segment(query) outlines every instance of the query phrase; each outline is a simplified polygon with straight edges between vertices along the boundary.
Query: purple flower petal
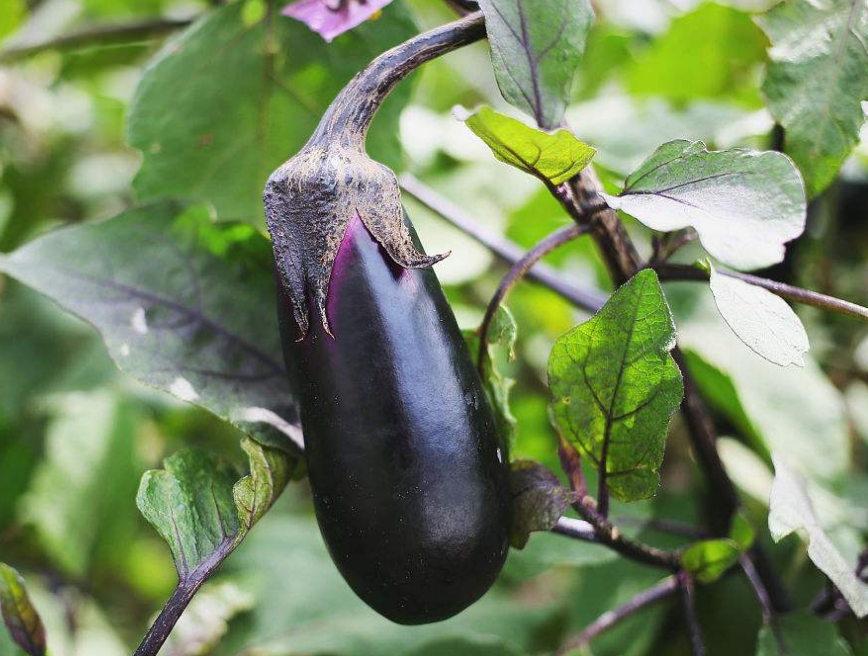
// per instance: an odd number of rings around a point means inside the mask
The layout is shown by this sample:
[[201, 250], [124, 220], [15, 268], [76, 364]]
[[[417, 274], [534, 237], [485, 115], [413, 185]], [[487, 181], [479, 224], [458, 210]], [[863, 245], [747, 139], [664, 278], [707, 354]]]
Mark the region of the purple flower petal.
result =
[[[281, 13], [305, 23], [313, 30], [317, 32], [328, 42], [332, 41], [335, 37], [349, 30], [363, 22], [393, 0], [348, 0], [338, 3], [338, 0], [299, 0], [283, 8]], [[333, 6], [340, 6], [335, 9], [329, 7], [327, 2]]]

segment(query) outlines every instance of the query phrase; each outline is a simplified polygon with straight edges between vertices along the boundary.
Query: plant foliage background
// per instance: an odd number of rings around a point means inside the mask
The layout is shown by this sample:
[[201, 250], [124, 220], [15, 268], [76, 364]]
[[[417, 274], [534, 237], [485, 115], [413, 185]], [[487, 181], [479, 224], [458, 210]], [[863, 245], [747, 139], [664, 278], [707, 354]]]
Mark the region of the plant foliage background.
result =
[[[277, 337], [270, 258], [260, 199], [267, 174], [302, 146], [337, 90], [375, 55], [419, 31], [454, 17], [444, 2], [401, 0], [329, 45], [268, 0], [2, 0], [0, 23], [0, 514], [0, 559], [22, 574], [54, 656], [129, 655], [176, 586], [217, 550], [236, 551], [205, 584], [164, 648], [164, 654], [421, 656], [549, 653], [601, 614], [662, 579], [660, 571], [618, 558], [606, 548], [539, 531], [512, 553], [497, 586], [470, 610], [442, 624], [412, 628], [391, 625], [357, 600], [332, 566], [313, 519]], [[546, 188], [564, 165], [593, 154], [583, 145], [525, 133], [489, 110], [453, 114], [453, 106], [487, 106], [551, 130], [566, 116], [575, 135], [595, 149], [593, 164], [644, 256], [651, 255], [653, 230], [695, 228], [700, 238], [678, 252], [677, 261], [688, 265], [705, 257], [859, 303], [868, 305], [868, 135], [863, 121], [868, 92], [868, 11], [859, 0], [705, 3], [652, 0], [600, 0], [588, 35], [589, 14], [573, 16], [563, 52], [581, 54], [567, 98], [529, 99], [519, 83], [503, 84], [512, 14], [505, 14], [492, 66], [487, 43], [473, 45], [427, 65], [388, 100], [367, 141], [373, 157], [425, 181], [481, 225], [525, 248], [572, 222]], [[711, 408], [723, 461], [745, 502], [743, 521], [766, 548], [801, 615], [786, 616], [779, 625], [797, 654], [868, 655], [864, 621], [825, 622], [808, 609], [831, 577], [853, 609], [868, 612], [868, 591], [851, 575], [868, 534], [868, 323], [799, 305], [796, 318], [776, 297], [742, 287], [707, 263], [712, 285], [636, 278], [594, 319], [540, 284], [521, 282], [508, 299], [517, 328], [512, 359], [496, 348], [494, 393], [511, 390], [501, 418], [513, 433], [512, 457], [561, 471], [548, 402], [572, 395], [592, 406], [594, 394], [568, 365], [583, 352], [583, 368], [643, 348], [642, 375], [659, 377], [660, 395], [644, 406], [640, 389], [608, 389], [608, 413], [589, 413], [555, 402], [554, 420], [569, 440], [571, 426], [613, 425], [616, 436], [640, 428], [652, 437], [651, 455], [615, 448], [606, 467], [631, 470], [612, 484], [611, 512], [629, 536], [671, 550], [696, 541], [647, 524], [655, 518], [701, 525], [705, 478], [689, 450], [685, 423], [676, 412], [682, 383], [669, 352], [676, 329], [687, 367]], [[405, 194], [405, 202], [428, 252], [453, 251], [436, 269], [462, 327], [475, 329], [505, 268], [490, 252]], [[743, 575], [732, 575], [696, 588], [697, 609], [709, 654], [778, 654], [778, 646]], [[676, 597], [636, 614], [592, 643], [595, 655], [671, 656], [690, 653]], [[659, 193], [666, 181], [687, 184], [698, 169], [768, 175], [777, 186], [727, 192], [717, 215], [688, 216], [677, 225]], [[615, 290], [590, 240], [575, 240], [545, 259], [560, 278], [604, 296]], [[162, 509], [186, 507], [204, 481], [219, 492], [213, 502], [238, 519], [227, 528], [189, 519], [190, 533], [171, 539]], [[715, 579], [739, 557], [738, 535], [685, 557], [698, 581]], [[75, 40], [45, 49], [29, 45], [93, 25], [152, 23], [136, 34]], [[809, 195], [807, 229], [795, 243], [801, 194], [796, 170], [779, 155], [709, 154], [734, 147], [786, 151], [798, 167]], [[23, 632], [37, 653], [40, 634], [24, 612], [10, 634], [0, 630], [0, 656], [23, 654], [10, 635]], [[776, 229], [716, 221], [732, 219], [739, 204], [767, 208]], [[532, 150], [552, 147], [552, 159], [533, 163], [502, 148], [503, 139]], [[9, 605], [24, 598], [16, 572], [0, 570]], [[548, 73], [560, 89], [575, 72], [558, 59]], [[628, 341], [617, 343], [625, 324], [642, 315]], [[576, 445], [599, 464], [599, 444]], [[670, 177], [654, 179], [666, 161]]]

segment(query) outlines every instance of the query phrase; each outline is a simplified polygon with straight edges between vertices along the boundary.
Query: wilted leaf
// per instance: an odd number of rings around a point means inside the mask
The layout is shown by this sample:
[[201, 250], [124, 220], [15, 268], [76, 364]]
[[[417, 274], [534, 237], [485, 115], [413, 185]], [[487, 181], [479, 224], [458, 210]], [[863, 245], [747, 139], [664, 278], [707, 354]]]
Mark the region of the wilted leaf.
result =
[[553, 185], [559, 185], [576, 175], [590, 162], [595, 152], [593, 148], [580, 141], [569, 131], [562, 129], [550, 134], [527, 126], [519, 121], [483, 106], [472, 113], [462, 108], [456, 108], [456, 116], [467, 124], [469, 128], [489, 146], [497, 159], [537, 177]]
[[551, 0], [544, 2], [529, 0], [480, 0], [480, 6], [485, 16], [493, 65], [499, 88], [507, 101], [531, 115], [542, 129], [554, 129], [560, 125], [566, 105], [571, 99], [572, 83], [585, 46], [586, 36], [594, 18], [593, 10], [588, 0]]
[[868, 585], [855, 574], [856, 563], [848, 563], [833, 544], [819, 522], [806, 489], [804, 480], [787, 466], [780, 457], [774, 455], [775, 477], [770, 498], [769, 527], [772, 537], [777, 542], [797, 530], [802, 534], [807, 544], [808, 555], [814, 563], [835, 584], [858, 617], [865, 617], [868, 613]]
[[46, 645], [45, 632], [39, 616], [32, 604], [25, 588], [24, 580], [16, 570], [0, 561], [0, 609], [5, 623], [14, 641], [30, 656], [44, 656], [46, 652]]
[[33, 241], [9, 255], [0, 255], [0, 269], [56, 301], [60, 306], [94, 325], [101, 332], [111, 355], [120, 368], [146, 384], [168, 392], [185, 401], [195, 403], [254, 435], [260, 441], [297, 451], [302, 444], [296, 409], [284, 368], [275, 313], [271, 247], [263, 235], [246, 225], [214, 225], [205, 208], [172, 202], [161, 202], [129, 210], [109, 220], [55, 231]]
[[594, 317], [560, 337], [551, 351], [548, 368], [555, 417], [562, 432], [598, 470], [605, 465], [609, 490], [621, 501], [631, 501], [652, 496], [656, 492], [670, 417], [680, 405], [683, 393], [681, 374], [669, 352], [675, 344], [675, 327], [656, 274], [645, 269], [623, 285]]
[[810, 196], [815, 195], [828, 186], [857, 142], [865, 117], [861, 102], [868, 98], [868, 5], [862, 0], [828, 0], [820, 3], [807, 0], [784, 0], [756, 21], [773, 42], [768, 54], [771, 60], [763, 87], [770, 112], [785, 129], [785, 146], [804, 174]]
[[549, 469], [532, 460], [518, 460], [511, 463], [509, 482], [513, 507], [513, 515], [510, 540], [513, 547], [521, 549], [527, 544], [531, 531], [549, 531], [564, 514], [577, 497], [576, 493], [564, 487]]
[[737, 269], [755, 269], [769, 266], [783, 260], [786, 243], [803, 233], [806, 217], [806, 201], [801, 177], [790, 159], [780, 153], [743, 150], [707, 151], [704, 142], [677, 140], [662, 145], [627, 178], [620, 196], [604, 196], [610, 206], [628, 213], [653, 230], [670, 231], [691, 227], [695, 228], [703, 246], [715, 258]]
[[259, 444], [246, 437], [242, 444], [249, 457], [251, 474], [236, 482], [238, 476], [234, 468], [209, 453], [185, 449], [164, 460], [164, 469], [148, 471], [143, 475], [137, 498], [138, 508], [170, 547], [181, 587], [198, 585], [235, 549], [252, 526], [271, 505], [284, 488], [291, 472], [291, 460], [285, 453]]
[[759, 631], [757, 650], [757, 656], [851, 656], [852, 652], [848, 644], [839, 634], [835, 624], [824, 620], [808, 611], [798, 611], [776, 618], [776, 627], [764, 626]]
[[793, 364], [804, 366], [803, 354], [809, 349], [808, 337], [799, 318], [786, 301], [769, 291], [733, 277], [721, 274], [711, 267], [710, 286], [721, 314], [734, 333], [757, 354], [775, 364], [782, 366]]
[[694, 544], [687, 548], [681, 555], [681, 562], [686, 571], [690, 573], [695, 579], [702, 583], [710, 583], [716, 581], [732, 566], [737, 562], [741, 552], [738, 546], [732, 539], [715, 539], [702, 541]]
[[[168, 42], [144, 72], [129, 109], [128, 138], [131, 145], [142, 150], [144, 161], [134, 183], [139, 199], [186, 198], [211, 201], [221, 219], [245, 220], [259, 224], [263, 222], [262, 191], [269, 173], [305, 145], [326, 108], [346, 82], [377, 55], [416, 33], [406, 11], [396, 3], [386, 9], [380, 21], [361, 25], [329, 45], [298, 21], [279, 16], [277, 2], [265, 2], [265, 11], [251, 22], [244, 8], [250, 3], [236, 2], [208, 13], [183, 33]], [[373, 156], [393, 166], [399, 164], [398, 113], [410, 90], [404, 84], [386, 104], [375, 122], [368, 143]]]
[[[498, 435], [506, 447], [511, 447], [516, 431], [517, 421], [510, 409], [509, 394], [515, 382], [513, 378], [503, 375], [498, 366], [498, 359], [502, 357], [511, 360], [515, 357], [514, 348], [517, 335], [517, 328], [514, 318], [506, 305], [499, 305], [489, 325], [488, 331], [487, 352], [484, 357], [483, 382], [485, 390], [494, 411]], [[464, 336], [473, 359], [477, 357], [479, 349], [479, 335], [477, 330], [465, 330]]]

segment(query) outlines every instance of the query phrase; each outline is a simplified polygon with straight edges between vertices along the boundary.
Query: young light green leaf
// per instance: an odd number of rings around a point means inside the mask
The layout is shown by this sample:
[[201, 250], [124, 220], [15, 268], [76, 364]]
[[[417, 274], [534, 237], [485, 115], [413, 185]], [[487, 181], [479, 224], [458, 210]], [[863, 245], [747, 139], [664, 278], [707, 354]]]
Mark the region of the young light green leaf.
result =
[[[262, 190], [270, 172], [305, 144], [326, 108], [346, 82], [377, 55], [417, 33], [402, 3], [393, 3], [375, 23], [362, 24], [329, 45], [300, 22], [280, 17], [277, 2], [260, 3], [264, 10], [258, 15], [244, 11], [253, 3], [236, 2], [208, 13], [176, 38], [169, 41], [144, 72], [129, 109], [128, 141], [143, 152], [143, 164], [133, 184], [140, 200], [177, 197], [211, 201], [221, 219], [245, 220], [259, 224], [263, 223]], [[396, 167], [400, 162], [397, 122], [400, 110], [409, 95], [409, 87], [402, 85], [386, 103], [367, 140], [373, 157]]]
[[44, 628], [42, 622], [27, 593], [23, 579], [17, 571], [4, 563], [0, 562], [0, 610], [5, 624], [13, 640], [30, 656], [45, 656], [46, 650], [46, 641]]
[[560, 125], [567, 104], [571, 99], [573, 79], [585, 47], [586, 36], [595, 16], [589, 0], [551, 0], [544, 2], [525, 0], [480, 0], [480, 6], [485, 16], [492, 61], [498, 85], [504, 98], [513, 105], [533, 116], [539, 126], [544, 129], [554, 129]]
[[772, 41], [769, 55], [771, 60], [763, 87], [769, 109], [774, 117], [785, 128], [785, 148], [799, 166], [806, 179], [809, 195], [814, 196], [828, 186], [859, 139], [860, 130], [866, 119], [861, 102], [868, 98], [868, 5], [862, 0], [830, 0], [823, 2], [804, 0], [784, 0], [756, 20]]
[[510, 538], [511, 545], [518, 549], [524, 548], [528, 541], [532, 531], [549, 531], [564, 514], [577, 497], [576, 493], [564, 487], [549, 469], [532, 460], [518, 460], [512, 462], [509, 480], [513, 506], [513, 517]]
[[799, 318], [785, 300], [769, 291], [746, 282], [718, 272], [711, 266], [710, 284], [718, 309], [726, 322], [737, 336], [757, 354], [775, 364], [782, 366], [793, 364], [804, 366], [803, 354], [809, 349], [808, 337]]
[[707, 151], [703, 142], [678, 140], [661, 145], [627, 180], [620, 196], [604, 196], [610, 206], [628, 213], [653, 230], [670, 231], [691, 227], [695, 229], [703, 246], [715, 258], [735, 268], [748, 270], [769, 266], [783, 260], [786, 243], [803, 233], [806, 217], [806, 204], [803, 184], [798, 171], [790, 159], [781, 153], [744, 150]]
[[529, 127], [517, 120], [485, 107], [471, 112], [459, 107], [455, 111], [456, 117], [465, 122], [469, 128], [489, 146], [497, 159], [537, 177], [553, 185], [559, 185], [576, 175], [588, 165], [596, 150], [579, 140], [569, 131], [561, 129], [551, 134]]
[[847, 562], [831, 541], [819, 522], [802, 477], [790, 469], [779, 456], [773, 455], [775, 474], [770, 500], [769, 527], [772, 537], [776, 542], [796, 531], [800, 532], [807, 544], [808, 555], [814, 563], [838, 588], [858, 618], [868, 616], [868, 585], [857, 576], [855, 570], [856, 564]]
[[757, 643], [757, 656], [852, 656], [852, 652], [848, 644], [839, 634], [836, 625], [821, 618], [806, 610], [791, 613], [778, 617], [774, 627], [764, 625], [760, 630]]
[[549, 383], [553, 396], [554, 414], [561, 431], [598, 470], [605, 473], [609, 489], [618, 500], [631, 501], [651, 497], [656, 492], [670, 418], [680, 404], [683, 394], [681, 372], [669, 353], [675, 343], [675, 327], [656, 274], [645, 269], [623, 285], [591, 320], [574, 328], [559, 338], [552, 350], [548, 366]]
[[80, 225], [52, 232], [33, 241], [9, 255], [0, 255], [0, 269], [56, 301], [61, 307], [88, 321], [101, 332], [112, 357], [120, 368], [146, 384], [203, 407], [256, 437], [260, 441], [299, 452], [302, 441], [293, 395], [286, 378], [277, 326], [273, 317], [274, 295], [271, 248], [265, 236], [247, 225], [215, 225], [205, 207], [165, 201], [131, 209], [107, 221]]
[[730, 527], [728, 538], [737, 545], [743, 553], [752, 546], [755, 538], [755, 532], [751, 524], [742, 512], [738, 512], [733, 516]]
[[690, 573], [695, 579], [702, 583], [712, 583], [721, 577], [732, 566], [737, 562], [741, 552], [738, 545], [731, 539], [715, 539], [697, 542], [686, 549], [681, 556], [681, 562], [686, 571]]
[[[514, 348], [517, 335], [517, 326], [513, 317], [507, 306], [500, 305], [494, 315], [488, 329], [487, 352], [485, 356], [483, 383], [486, 393], [494, 411], [498, 434], [506, 447], [511, 448], [515, 436], [517, 421], [510, 408], [509, 394], [516, 381], [500, 371], [498, 360], [503, 357], [511, 361], [515, 357]], [[463, 335], [474, 358], [479, 352], [479, 334], [477, 330], [466, 330]]]
[[295, 462], [282, 451], [261, 445], [249, 438], [242, 440], [242, 447], [248, 455], [250, 474], [239, 481], [233, 467], [210, 454], [187, 449], [177, 452], [164, 461], [164, 469], [148, 471], [142, 478], [136, 501], [140, 512], [169, 545], [178, 574], [180, 587], [200, 585], [231, 553], [244, 538], [250, 529], [275, 501], [289, 480]]

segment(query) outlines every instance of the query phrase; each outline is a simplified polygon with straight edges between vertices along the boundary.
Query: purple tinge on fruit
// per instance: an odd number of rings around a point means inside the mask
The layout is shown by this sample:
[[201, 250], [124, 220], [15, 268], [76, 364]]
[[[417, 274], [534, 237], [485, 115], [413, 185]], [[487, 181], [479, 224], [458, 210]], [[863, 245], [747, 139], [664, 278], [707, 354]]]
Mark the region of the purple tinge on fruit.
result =
[[312, 30], [317, 32], [328, 42], [363, 22], [393, 0], [299, 0], [283, 8], [282, 14], [296, 19], [308, 25]]

